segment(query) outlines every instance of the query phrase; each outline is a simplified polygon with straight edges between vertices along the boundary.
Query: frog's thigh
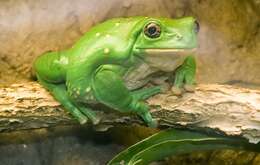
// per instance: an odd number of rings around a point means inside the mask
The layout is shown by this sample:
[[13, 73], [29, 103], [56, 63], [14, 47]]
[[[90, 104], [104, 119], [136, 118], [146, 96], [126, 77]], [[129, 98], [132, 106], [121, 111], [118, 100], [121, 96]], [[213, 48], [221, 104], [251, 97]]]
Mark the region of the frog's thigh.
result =
[[64, 108], [68, 111], [82, 124], [86, 123], [87, 121], [87, 119], [79, 110], [71, 101], [67, 93], [66, 88], [64, 84], [55, 84], [49, 83], [44, 80], [38, 75], [37, 74], [37, 78], [40, 83], [51, 92], [55, 99], [61, 103]]
[[96, 98], [98, 100], [106, 105], [107, 105], [120, 111], [128, 111], [133, 98], [130, 92], [124, 84], [124, 83], [121, 77], [116, 73], [110, 70], [105, 69], [101, 69], [103, 70], [98, 71], [95, 76], [92, 85], [93, 91]]

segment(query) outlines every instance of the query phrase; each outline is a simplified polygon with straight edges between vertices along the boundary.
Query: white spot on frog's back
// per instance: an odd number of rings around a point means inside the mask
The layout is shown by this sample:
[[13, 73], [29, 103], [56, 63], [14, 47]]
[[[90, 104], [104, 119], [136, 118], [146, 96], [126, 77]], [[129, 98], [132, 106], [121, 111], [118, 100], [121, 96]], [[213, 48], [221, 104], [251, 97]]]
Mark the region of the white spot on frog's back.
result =
[[119, 26], [120, 24], [121, 23], [116, 23], [115, 26]]
[[60, 64], [63, 65], [67, 65], [69, 62], [68, 58], [64, 56], [61, 56], [59, 59], [54, 61], [54, 63]]
[[107, 54], [111, 51], [110, 50], [109, 48], [105, 48], [104, 51], [105, 54]]
[[106, 34], [105, 37], [107, 37], [107, 38], [111, 36], [108, 34]]
[[63, 55], [60, 59], [60, 63], [66, 65], [68, 64], [68, 58], [64, 56]]
[[96, 33], [96, 37], [100, 36], [101, 34], [100, 33]]
[[78, 88], [76, 92], [76, 93], [79, 97], [80, 93], [80, 88]]
[[89, 87], [87, 87], [85, 90], [86, 94], [87, 93], [92, 89]]

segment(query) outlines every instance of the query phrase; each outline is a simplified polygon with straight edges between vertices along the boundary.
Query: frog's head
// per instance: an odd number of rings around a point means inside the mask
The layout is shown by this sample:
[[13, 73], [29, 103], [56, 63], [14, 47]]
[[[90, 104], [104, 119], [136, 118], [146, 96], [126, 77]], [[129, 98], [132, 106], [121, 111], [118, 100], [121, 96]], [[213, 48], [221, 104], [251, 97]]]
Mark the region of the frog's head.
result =
[[170, 60], [166, 57], [170, 56], [176, 59], [184, 56], [185, 55], [189, 55], [197, 46], [197, 34], [199, 30], [199, 25], [196, 20], [192, 17], [186, 17], [179, 19], [157, 18], [145, 18], [140, 22], [139, 27], [141, 30], [136, 38], [136, 41], [134, 45], [134, 54], [140, 57], [151, 60], [151, 59], [147, 57], [153, 57], [152, 59], [154, 61], [154, 57], [162, 59]]

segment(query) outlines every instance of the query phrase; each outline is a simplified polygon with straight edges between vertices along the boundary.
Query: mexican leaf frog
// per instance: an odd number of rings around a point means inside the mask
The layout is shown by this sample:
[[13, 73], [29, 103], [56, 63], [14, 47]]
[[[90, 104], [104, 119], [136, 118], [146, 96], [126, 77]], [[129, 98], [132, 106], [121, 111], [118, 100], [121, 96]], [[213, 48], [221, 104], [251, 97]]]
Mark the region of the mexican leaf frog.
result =
[[[89, 118], [93, 124], [97, 124], [100, 120], [89, 106], [94, 103], [101, 103], [120, 112], [132, 112], [137, 114], [145, 121], [148, 126], [155, 127], [156, 123], [149, 112], [149, 107], [143, 101], [151, 96], [161, 92], [161, 86], [159, 82], [144, 88], [149, 83], [158, 78], [172, 83], [175, 88], [179, 89], [186, 85], [191, 85], [194, 83], [195, 69], [195, 59], [191, 54], [197, 45], [197, 34], [199, 26], [195, 19], [191, 17], [187, 17], [178, 19], [143, 17], [132, 17], [128, 18], [117, 18], [109, 20], [95, 26], [89, 31], [85, 33], [83, 37], [68, 50], [53, 52], [48, 52], [38, 57], [34, 63], [34, 69], [39, 82], [52, 93], [56, 100], [82, 124], [86, 123]], [[167, 77], [171, 77], [175, 72], [175, 80]]]

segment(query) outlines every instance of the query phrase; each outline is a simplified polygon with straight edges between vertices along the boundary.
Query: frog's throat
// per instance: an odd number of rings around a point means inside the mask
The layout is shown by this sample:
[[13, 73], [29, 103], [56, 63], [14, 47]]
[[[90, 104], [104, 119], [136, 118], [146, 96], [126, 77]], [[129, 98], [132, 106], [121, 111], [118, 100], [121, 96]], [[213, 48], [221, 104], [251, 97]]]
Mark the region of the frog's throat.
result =
[[149, 49], [143, 49], [143, 53], [151, 55], [177, 55], [175, 54], [180, 55], [186, 55], [193, 54], [196, 50], [196, 48], [188, 49], [176, 49], [166, 48], [168, 49], [162, 48], [163, 49], [157, 48], [151, 48], [153, 49], [147, 48]]

